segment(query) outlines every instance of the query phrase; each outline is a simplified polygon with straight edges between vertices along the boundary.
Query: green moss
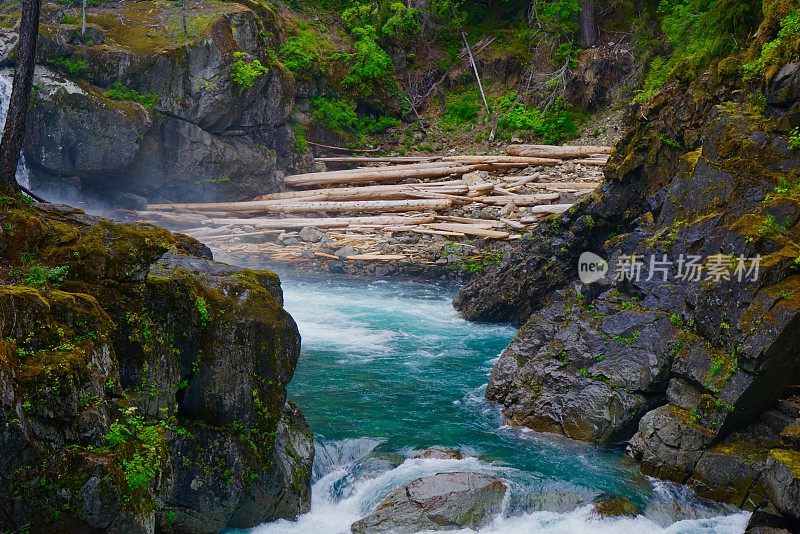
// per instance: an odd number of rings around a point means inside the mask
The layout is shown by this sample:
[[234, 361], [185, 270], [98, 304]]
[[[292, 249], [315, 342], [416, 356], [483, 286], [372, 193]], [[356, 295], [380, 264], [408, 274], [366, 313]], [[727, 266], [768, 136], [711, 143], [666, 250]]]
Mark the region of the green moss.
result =
[[791, 471], [794, 478], [800, 478], [800, 451], [788, 449], [770, 449], [770, 454], [774, 459], [790, 468]]
[[105, 93], [105, 96], [116, 101], [126, 101], [139, 103], [147, 109], [152, 110], [158, 104], [159, 96], [155, 93], [141, 93], [130, 88], [116, 80]]

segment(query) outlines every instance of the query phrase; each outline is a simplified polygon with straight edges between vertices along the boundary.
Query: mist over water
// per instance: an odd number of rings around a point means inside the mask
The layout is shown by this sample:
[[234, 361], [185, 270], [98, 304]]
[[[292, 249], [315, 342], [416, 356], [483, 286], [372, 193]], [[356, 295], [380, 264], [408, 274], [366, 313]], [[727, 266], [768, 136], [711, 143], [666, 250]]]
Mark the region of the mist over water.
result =
[[[256, 534], [346, 533], [353, 522], [369, 514], [388, 492], [400, 484], [419, 477], [447, 471], [472, 471], [504, 478], [509, 488], [502, 514], [481, 533], [650, 533], [742, 533], [750, 515], [730, 507], [702, 500], [687, 488], [644, 477], [621, 450], [607, 450], [561, 438], [505, 426], [498, 408], [484, 399], [485, 386], [494, 360], [513, 337], [515, 329], [509, 326], [470, 324], [459, 318], [450, 304], [454, 291], [434, 285], [341, 278], [300, 279], [282, 275], [286, 307], [297, 321], [304, 348], [288, 395], [301, 407], [316, 435], [311, 512], [293, 521], [279, 521], [252, 529]], [[642, 512], [638, 517], [601, 518], [594, 512], [593, 501], [619, 497], [630, 499]], [[461, 460], [412, 459], [413, 452], [433, 446], [460, 449], [467, 457]]]
[[[11, 97], [13, 85], [13, 72], [9, 70], [0, 70], [0, 138], [4, 130], [6, 118]], [[26, 165], [24, 155], [20, 154], [20, 158], [17, 169], [16, 176], [17, 183], [30, 190], [29, 171]]]

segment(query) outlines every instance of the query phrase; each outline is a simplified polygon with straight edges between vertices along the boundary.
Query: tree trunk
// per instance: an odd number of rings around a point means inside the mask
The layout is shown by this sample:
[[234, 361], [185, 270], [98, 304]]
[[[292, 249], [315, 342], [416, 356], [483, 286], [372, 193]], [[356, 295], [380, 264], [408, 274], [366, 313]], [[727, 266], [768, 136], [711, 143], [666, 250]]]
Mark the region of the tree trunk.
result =
[[188, 0], [182, 0], [182, 28], [184, 37], [188, 37], [188, 6], [187, 4]]
[[87, 0], [82, 0], [82, 16], [81, 35], [85, 35], [86, 31], [86, 23], [87, 25], [86, 16], [86, 8]]
[[579, 44], [581, 48], [591, 48], [597, 43], [598, 37], [598, 31], [595, 13], [593, 4], [593, 0], [580, 0], [579, 29]]
[[23, 0], [17, 52], [17, 62], [14, 76], [13, 87], [3, 135], [0, 145], [0, 190], [17, 192], [16, 172], [24, 139], [29, 98], [31, 91], [35, 65], [36, 44], [38, 37], [40, 10], [39, 0]]

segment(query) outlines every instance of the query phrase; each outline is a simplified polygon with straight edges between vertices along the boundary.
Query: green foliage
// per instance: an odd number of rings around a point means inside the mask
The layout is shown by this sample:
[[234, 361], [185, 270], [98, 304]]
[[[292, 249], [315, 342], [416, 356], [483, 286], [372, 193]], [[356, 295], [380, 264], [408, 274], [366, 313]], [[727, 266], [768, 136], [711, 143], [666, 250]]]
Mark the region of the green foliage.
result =
[[589, 378], [591, 375], [587, 368], [580, 368], [577, 373], [579, 377], [584, 378]]
[[561, 109], [557, 106], [550, 110], [546, 111], [524, 104], [517, 99], [515, 94], [511, 94], [500, 99], [498, 103], [501, 113], [498, 123], [498, 127], [509, 132], [528, 132], [535, 138], [547, 144], [558, 144], [576, 135], [578, 130], [577, 121], [578, 115], [570, 110]]
[[772, 236], [778, 234], [782, 234], [788, 232], [786, 226], [778, 221], [774, 215], [768, 214], [760, 226], [758, 232], [760, 236]]
[[640, 339], [641, 333], [637, 331], [633, 331], [629, 336], [617, 335], [612, 336], [612, 340], [621, 343], [628, 345], [633, 345]]
[[293, 128], [295, 139], [295, 147], [296, 151], [300, 154], [307, 154], [309, 151], [309, 146], [306, 134], [304, 129], [302, 125], [296, 123]]
[[35, 288], [47, 285], [57, 286], [64, 282], [68, 274], [68, 266], [47, 267], [40, 265], [35, 265], [30, 268], [24, 278], [24, 285]]
[[165, 423], [161, 422], [150, 424], [141, 416], [135, 414], [135, 408], [128, 408], [124, 413], [123, 418], [112, 423], [105, 437], [106, 445], [108, 450], [117, 450], [122, 457], [121, 462], [125, 475], [128, 488], [132, 491], [146, 487], [156, 476], [160, 469], [161, 457], [165, 448]]
[[157, 104], [159, 100], [159, 95], [151, 92], [141, 93], [124, 85], [120, 82], [116, 80], [105, 93], [105, 96], [116, 101], [129, 101], [138, 103], [147, 109], [152, 110]]
[[639, 103], [647, 102], [668, 80], [675, 78], [687, 81], [693, 79], [714, 60], [734, 52], [747, 42], [746, 38], [760, 16], [760, 2], [749, 0], [744, 2], [731, 0], [661, 0], [658, 10], [663, 17], [661, 28], [672, 51], [668, 57], [657, 57], [651, 63], [642, 87], [635, 97], [635, 101]]
[[258, 59], [248, 60], [245, 52], [237, 51], [233, 53], [234, 60], [231, 64], [230, 71], [232, 81], [238, 86], [241, 91], [251, 90], [257, 79], [269, 71]]
[[209, 312], [207, 306], [205, 299], [201, 297], [195, 299], [195, 304], [198, 315], [200, 326], [200, 328], [204, 330], [211, 322], [211, 317]]
[[77, 76], [83, 73], [86, 69], [87, 65], [84, 60], [74, 60], [67, 57], [61, 57], [59, 58], [55, 58], [48, 61], [49, 65], [62, 71], [71, 76]]
[[800, 127], [797, 127], [792, 130], [790, 134], [788, 143], [789, 149], [794, 151], [796, 150], [800, 150]]
[[311, 77], [324, 71], [327, 64], [334, 55], [335, 51], [333, 46], [328, 37], [313, 29], [302, 29], [296, 35], [286, 40], [280, 47], [278, 55], [281, 61], [291, 72], [304, 77]]
[[758, 56], [744, 66], [745, 75], [749, 78], [764, 76], [769, 67], [782, 64], [793, 59], [800, 48], [800, 5], [796, 1], [795, 8], [780, 20], [777, 36], [763, 46]]
[[341, 83], [342, 87], [352, 92], [355, 96], [365, 98], [374, 94], [377, 89], [381, 88], [391, 92], [397, 92], [397, 83], [394, 65], [390, 57], [376, 42], [373, 29], [356, 28], [352, 33], [356, 39], [353, 53], [344, 55], [348, 70]]
[[467, 91], [457, 95], [447, 95], [443, 117], [445, 124], [452, 125], [460, 125], [466, 123], [471, 123], [477, 121], [481, 107], [480, 101], [480, 97], [477, 91]]
[[71, 14], [65, 13], [63, 15], [61, 20], [62, 24], [72, 25], [76, 25], [79, 24], [80, 20], [77, 16]]
[[320, 124], [339, 134], [354, 136], [361, 139], [366, 134], [378, 134], [389, 128], [398, 126], [400, 122], [393, 117], [381, 116], [376, 119], [358, 117], [354, 104], [342, 99], [318, 96], [311, 99], [313, 114], [314, 119]]
[[356, 132], [359, 124], [359, 118], [352, 104], [342, 99], [329, 98], [318, 96], [312, 98], [311, 101], [314, 119], [321, 124], [333, 131], [341, 133], [346, 132]]
[[390, 14], [381, 27], [381, 34], [388, 38], [392, 38], [396, 40], [404, 40], [418, 34], [420, 29], [419, 14], [418, 9], [407, 7], [403, 2], [392, 2], [389, 6]]

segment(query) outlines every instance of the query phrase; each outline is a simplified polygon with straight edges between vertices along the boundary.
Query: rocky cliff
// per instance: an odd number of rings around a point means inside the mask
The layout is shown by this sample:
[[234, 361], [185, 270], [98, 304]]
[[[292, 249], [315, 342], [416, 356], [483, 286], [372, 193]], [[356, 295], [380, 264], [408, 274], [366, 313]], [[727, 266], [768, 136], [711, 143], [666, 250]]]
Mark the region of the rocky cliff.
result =
[[[33, 187], [59, 189], [69, 200], [92, 196], [113, 201], [123, 192], [146, 198], [178, 200], [243, 199], [282, 189], [282, 172], [306, 164], [296, 152], [291, 117], [295, 97], [294, 78], [270, 56], [277, 46], [277, 18], [265, 7], [257, 13], [239, 3], [201, 2], [193, 5], [184, 33], [180, 5], [140, 1], [90, 9], [86, 34], [68, 7], [45, 4], [38, 59], [43, 68], [37, 73], [35, 97], [31, 110], [25, 153], [33, 174]], [[13, 63], [13, 29], [7, 29], [0, 45], [0, 65]], [[236, 77], [236, 68], [244, 73], [244, 78]]]
[[291, 379], [298, 356], [300, 339], [293, 319], [283, 310], [280, 284], [274, 273], [239, 269], [213, 262], [203, 244], [153, 227], [122, 225], [84, 215], [81, 211], [49, 206], [28, 206], [19, 199], [0, 198], [0, 280], [0, 448], [0, 529], [9, 531], [216, 532], [226, 527], [250, 527], [265, 521], [296, 516], [310, 507], [310, 469], [313, 453], [311, 432], [300, 411], [287, 400], [285, 387]]
[[[475, 320], [516, 320], [525, 324], [494, 367], [486, 396], [500, 403], [511, 423], [608, 445], [629, 442], [628, 450], [646, 473], [693, 486], [703, 495], [750, 509], [759, 509], [790, 531], [800, 520], [800, 450], [796, 436], [800, 414], [794, 394], [800, 377], [800, 158], [792, 132], [800, 123], [800, 65], [790, 62], [771, 71], [766, 91], [742, 92], [736, 62], [728, 59], [689, 85], [672, 82], [635, 114], [628, 134], [612, 154], [603, 190], [525, 239], [500, 267], [477, 278], [462, 290], [455, 303], [465, 317]], [[577, 259], [586, 250], [604, 257], [611, 271], [596, 283], [580, 283]], [[687, 275], [687, 259], [701, 257], [702, 275]], [[628, 276], [619, 276], [619, 266], [627, 266]]]

